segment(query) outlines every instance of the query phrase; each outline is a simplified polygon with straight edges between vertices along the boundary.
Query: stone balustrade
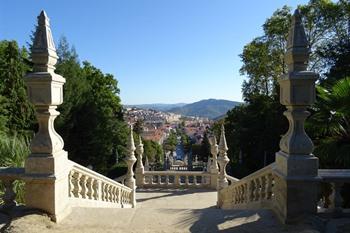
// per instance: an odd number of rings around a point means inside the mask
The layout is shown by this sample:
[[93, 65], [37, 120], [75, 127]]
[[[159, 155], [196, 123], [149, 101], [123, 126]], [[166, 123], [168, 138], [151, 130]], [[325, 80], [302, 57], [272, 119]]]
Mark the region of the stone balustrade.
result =
[[272, 208], [272, 201], [274, 197], [275, 189], [274, 191], [275, 183], [275, 175], [273, 169], [276, 165], [273, 163], [247, 176], [240, 180], [230, 178], [232, 181], [231, 185], [220, 190], [219, 191], [218, 206], [222, 208], [244, 209], [251, 208]]
[[180, 187], [187, 188], [210, 188], [212, 180], [210, 174], [206, 172], [188, 171], [148, 171], [143, 174], [144, 179], [144, 183], [139, 185], [139, 187], [146, 188], [182, 188]]
[[133, 190], [117, 182], [91, 170], [76, 163], [70, 161], [72, 167], [69, 173], [69, 193], [70, 201], [72, 206], [87, 207], [114, 207], [125, 208], [132, 207], [133, 204], [132, 201]]
[[188, 170], [188, 166], [184, 166], [175, 165], [171, 166], [170, 166], [169, 170], [174, 171], [187, 171]]
[[188, 165], [184, 166], [180, 165], [173, 165], [169, 167], [169, 170], [174, 171], [200, 171], [204, 170], [204, 168], [205, 166], [201, 164], [191, 164], [193, 165]]
[[342, 189], [344, 184], [350, 184], [350, 169], [318, 169], [318, 173], [321, 178], [321, 205], [318, 210], [318, 212], [331, 212], [337, 216], [341, 216], [343, 212], [343, 200], [341, 194]]
[[24, 176], [24, 168], [19, 168], [1, 167], [0, 170], [0, 180], [4, 188], [4, 191], [1, 197], [0, 196], [1, 202], [0, 200], [1, 205], [1, 209], [5, 210], [9, 210], [16, 206], [16, 200], [15, 202], [16, 197], [16, 193], [14, 192], [13, 187], [14, 181], [19, 180], [23, 180]]

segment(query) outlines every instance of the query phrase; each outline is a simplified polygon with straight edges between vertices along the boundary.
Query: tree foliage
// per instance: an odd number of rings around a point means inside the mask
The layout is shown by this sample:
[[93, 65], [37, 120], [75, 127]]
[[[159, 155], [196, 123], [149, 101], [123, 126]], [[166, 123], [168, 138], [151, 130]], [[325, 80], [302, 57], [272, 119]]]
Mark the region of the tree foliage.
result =
[[[286, 51], [286, 43], [291, 20], [291, 7], [284, 6], [274, 12], [272, 16], [267, 19], [263, 25], [263, 35], [255, 38], [243, 48], [241, 56], [243, 64], [239, 72], [247, 77], [242, 86], [242, 91], [245, 104], [230, 110], [225, 121], [225, 125], [229, 150], [228, 154], [231, 160], [232, 173], [240, 177], [248, 174], [262, 167], [265, 162], [273, 162], [275, 153], [279, 150], [278, 146], [281, 135], [286, 134], [287, 122], [283, 115], [284, 107], [279, 104], [279, 88], [277, 80], [287, 71], [284, 61], [284, 55]], [[348, 88], [348, 78], [350, 74], [350, 52], [349, 34], [350, 2], [343, 0], [336, 2], [328, 0], [310, 0], [307, 4], [298, 6], [301, 13], [310, 50], [310, 60], [307, 68], [320, 74], [317, 102], [312, 111], [312, 117], [307, 123], [307, 130], [315, 143], [315, 154], [319, 156], [321, 167], [333, 168], [342, 167], [350, 167], [349, 154], [349, 112], [344, 109], [349, 109]], [[243, 164], [238, 164], [238, 156], [241, 151], [243, 156]]]
[[25, 48], [19, 49], [16, 41], [2, 41], [0, 44], [0, 109], [1, 117], [3, 121], [0, 125], [1, 125], [2, 130], [6, 131], [11, 134], [28, 134], [28, 131], [33, 130], [35, 117], [33, 107], [29, 101], [26, 93], [26, 89], [24, 84], [23, 77], [30, 69], [28, 62], [28, 54]]
[[105, 74], [85, 60], [81, 66], [74, 48], [69, 47], [67, 40], [63, 38], [60, 41], [57, 52], [62, 56], [57, 65], [56, 72], [60, 74], [66, 78], [66, 83], [64, 87], [64, 102], [59, 109], [62, 115], [57, 121], [57, 130], [62, 136], [65, 142], [65, 148], [69, 153], [69, 158], [85, 166], [92, 165], [94, 169], [102, 173], [106, 173], [113, 164], [115, 154], [114, 150], [118, 150], [118, 154], [125, 155], [125, 150], [124, 148], [127, 136], [127, 130], [126, 125], [123, 119], [121, 102], [119, 96], [119, 90], [116, 79], [110, 74]]

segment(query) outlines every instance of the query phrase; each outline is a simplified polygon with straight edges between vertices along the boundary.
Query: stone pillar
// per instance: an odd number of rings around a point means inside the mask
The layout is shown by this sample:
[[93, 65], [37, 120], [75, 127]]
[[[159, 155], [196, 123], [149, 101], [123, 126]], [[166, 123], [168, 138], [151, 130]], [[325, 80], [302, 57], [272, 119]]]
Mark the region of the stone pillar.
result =
[[216, 138], [215, 136], [211, 136], [209, 141], [210, 143], [211, 152], [212, 156], [212, 161], [210, 164], [209, 171], [211, 175], [211, 188], [216, 189], [218, 188], [218, 179], [219, 169], [217, 159], [217, 155], [219, 152], [219, 151]]
[[128, 168], [128, 169], [125, 180], [125, 185], [133, 190], [132, 193], [132, 206], [135, 207], [136, 207], [136, 184], [134, 176], [133, 167], [136, 161], [136, 156], [135, 158], [134, 152], [136, 149], [135, 144], [134, 146], [133, 131], [132, 125], [130, 125], [130, 129], [129, 138], [127, 146], [128, 154], [125, 159], [126, 164], [127, 162]]
[[276, 153], [276, 171], [280, 178], [276, 185], [276, 209], [281, 220], [285, 223], [290, 223], [296, 221], [306, 214], [311, 213], [316, 213], [317, 207], [318, 159], [312, 154], [313, 148], [313, 143], [304, 130], [304, 123], [309, 114], [306, 108], [315, 102], [315, 81], [318, 76], [314, 72], [306, 71], [309, 54], [308, 44], [302, 24], [300, 15], [297, 9], [293, 16], [287, 44], [287, 51], [285, 55], [285, 61], [288, 66], [288, 73], [284, 75], [279, 79], [280, 89], [280, 102], [288, 108], [284, 113], [289, 122], [289, 128], [287, 132], [280, 140], [280, 151]]
[[69, 170], [67, 152], [63, 150], [64, 143], [63, 140], [54, 129], [54, 120], [60, 114], [56, 110], [57, 106], [63, 103], [63, 86], [65, 79], [54, 72], [56, 63], [58, 58], [54, 44], [49, 23], [49, 19], [43, 10], [38, 17], [38, 26], [36, 30], [34, 42], [31, 53], [33, 64], [33, 73], [30, 73], [25, 76], [25, 81], [29, 98], [35, 107], [36, 115], [39, 125], [39, 130], [35, 135], [31, 143], [31, 153], [25, 163], [26, 184], [25, 201], [27, 207], [42, 209], [50, 214], [52, 219], [57, 222], [64, 218], [70, 211], [68, 207], [68, 176]]
[[136, 172], [135, 170], [136, 183], [137, 187], [142, 187], [144, 183], [144, 168], [142, 160], [143, 155], [144, 151], [143, 145], [142, 142], [141, 136], [139, 136], [139, 140], [136, 147], [137, 159]]
[[222, 189], [228, 186], [228, 181], [226, 177], [226, 166], [229, 161], [229, 159], [227, 156], [227, 151], [228, 149], [226, 141], [225, 134], [224, 125], [222, 125], [221, 130], [221, 135], [219, 144], [218, 148], [219, 152], [219, 156], [218, 161], [220, 168], [220, 170], [218, 182], [218, 190]]

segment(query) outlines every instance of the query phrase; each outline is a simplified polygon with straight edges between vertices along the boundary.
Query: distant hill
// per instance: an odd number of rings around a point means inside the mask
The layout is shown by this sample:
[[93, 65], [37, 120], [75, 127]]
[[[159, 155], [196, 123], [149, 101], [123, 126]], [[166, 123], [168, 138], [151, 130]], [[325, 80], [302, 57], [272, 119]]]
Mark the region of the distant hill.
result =
[[193, 116], [206, 117], [210, 119], [214, 119], [224, 115], [228, 112], [227, 111], [240, 104], [242, 103], [238, 102], [232, 101], [227, 100], [210, 99], [204, 100], [203, 100], [189, 104], [180, 107], [176, 107], [169, 110], [167, 111], [187, 116]]
[[160, 103], [156, 103], [154, 104], [143, 104], [129, 105], [125, 105], [125, 107], [135, 107], [143, 109], [151, 109], [159, 111], [167, 111], [174, 108], [181, 107], [187, 104], [185, 103], [167, 104]]

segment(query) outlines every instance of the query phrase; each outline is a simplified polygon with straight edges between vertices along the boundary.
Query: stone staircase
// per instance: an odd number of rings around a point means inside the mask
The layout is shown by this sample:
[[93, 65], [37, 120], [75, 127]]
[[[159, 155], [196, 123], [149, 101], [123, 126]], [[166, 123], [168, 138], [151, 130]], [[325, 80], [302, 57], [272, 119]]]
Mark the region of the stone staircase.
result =
[[165, 232], [176, 232], [180, 233], [191, 232], [199, 232], [203, 233], [222, 232], [262, 233], [285, 232], [316, 232], [312, 226], [307, 224], [302, 224], [291, 226], [281, 225], [270, 210], [224, 210], [216, 208], [217, 192], [212, 190], [200, 189], [152, 189], [142, 190], [137, 190], [137, 208], [123, 209], [113, 208], [85, 208], [79, 207], [73, 208], [72, 213], [69, 215], [59, 224], [52, 223], [49, 218], [45, 215], [27, 212], [23, 217], [17, 219], [15, 218], [5, 227], [6, 216], [0, 217], [4, 232], [20, 232], [35, 233], [39, 232], [43, 233], [48, 232], [121, 232], [126, 233], [133, 232], [137, 233], [148, 232], [156, 233]]

